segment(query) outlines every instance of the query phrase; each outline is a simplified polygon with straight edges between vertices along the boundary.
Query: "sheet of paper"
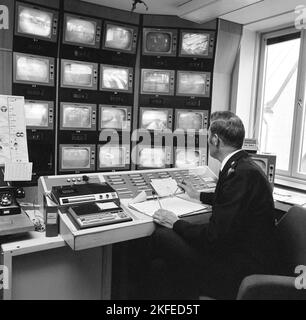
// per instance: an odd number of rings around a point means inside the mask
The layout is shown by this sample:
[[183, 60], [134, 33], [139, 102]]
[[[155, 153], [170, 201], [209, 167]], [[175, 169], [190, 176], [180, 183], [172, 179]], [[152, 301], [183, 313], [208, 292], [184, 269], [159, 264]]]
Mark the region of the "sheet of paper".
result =
[[153, 179], [151, 180], [151, 184], [154, 189], [160, 197], [164, 197], [171, 196], [175, 193], [182, 193], [181, 189], [179, 189], [176, 181], [172, 178], [168, 178], [164, 179]]
[[32, 167], [33, 163], [29, 162], [23, 163], [19, 163], [7, 162], [9, 163], [5, 163], [4, 176], [4, 181], [31, 181], [32, 177]]
[[147, 195], [145, 191], [141, 191], [135, 198], [130, 201], [131, 204], [143, 202], [147, 200]]
[[[160, 202], [162, 209], [168, 210], [173, 212], [179, 217], [190, 214], [194, 212], [198, 212], [203, 210], [207, 208], [205, 205], [188, 201], [177, 197], [170, 197], [168, 198], [160, 199]], [[152, 216], [156, 211], [160, 209], [160, 206], [157, 200], [151, 200], [140, 203], [134, 204], [130, 204], [129, 207], [142, 213]]]

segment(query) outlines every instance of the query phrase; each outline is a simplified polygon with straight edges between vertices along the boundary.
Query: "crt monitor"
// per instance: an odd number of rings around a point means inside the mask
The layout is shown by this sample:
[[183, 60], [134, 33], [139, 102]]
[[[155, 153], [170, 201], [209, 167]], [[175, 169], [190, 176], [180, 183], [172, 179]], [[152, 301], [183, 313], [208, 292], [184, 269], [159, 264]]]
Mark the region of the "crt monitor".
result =
[[141, 94], [160, 95], [174, 95], [175, 70], [146, 69], [141, 69]]
[[177, 71], [177, 83], [176, 96], [184, 96], [205, 97], [210, 97], [210, 82], [211, 76], [210, 72], [185, 71]]
[[140, 121], [139, 125], [141, 129], [151, 130], [153, 131], [172, 130], [173, 116], [173, 111], [172, 109], [162, 108], [146, 108], [142, 107], [140, 108], [140, 112], [139, 121]]
[[79, 144], [59, 144], [59, 172], [80, 172], [95, 171], [95, 145]]
[[103, 91], [121, 92], [132, 93], [133, 91], [133, 68], [110, 65], [102, 64], [100, 66], [100, 90]]
[[63, 39], [63, 43], [72, 45], [90, 47], [94, 48], [99, 49], [100, 45], [101, 33], [101, 21], [97, 19], [76, 15], [65, 13], [64, 18]]
[[208, 111], [206, 110], [198, 110], [180, 109], [176, 109], [175, 114], [175, 129], [190, 130], [194, 130], [196, 131], [208, 129]]
[[130, 166], [130, 145], [121, 145], [107, 144], [105, 145], [98, 145], [98, 170], [128, 170]]
[[58, 20], [58, 12], [54, 10], [49, 9], [34, 5], [18, 2], [16, 2], [15, 21], [15, 35], [20, 36], [36, 39], [45, 40], [51, 42], [57, 42]]
[[63, 130], [91, 131], [96, 131], [97, 108], [95, 104], [87, 104], [77, 103], [61, 102], [60, 107], [60, 129]]
[[36, 129], [45, 130], [53, 130], [54, 118], [54, 102], [50, 101], [29, 100], [25, 100], [24, 109], [25, 109], [26, 127], [27, 129], [38, 130]]
[[215, 34], [213, 31], [191, 30], [182, 30], [180, 33], [180, 40], [179, 55], [180, 57], [201, 58], [212, 58], [213, 56], [214, 44], [214, 40]]
[[205, 166], [206, 164], [206, 150], [201, 150], [197, 148], [177, 148], [174, 153], [175, 160], [175, 167], [178, 168], [194, 168], [200, 166]]
[[104, 33], [102, 49], [107, 50], [114, 50], [112, 51], [131, 53], [135, 54], [136, 52], [138, 33], [138, 27], [134, 26], [128, 25], [107, 21], [105, 21], [104, 26]]
[[172, 161], [172, 157], [171, 148], [169, 147], [163, 147], [143, 146], [136, 146], [137, 150], [137, 168], [140, 169], [159, 169], [166, 168], [170, 166]]
[[55, 68], [55, 58], [27, 54], [15, 52], [13, 54], [13, 82], [23, 84], [35, 85], [54, 86]]
[[163, 56], [176, 56], [177, 46], [177, 30], [173, 29], [168, 29], [148, 28], [144, 28], [143, 31], [142, 55]]
[[96, 63], [78, 61], [62, 59], [61, 62], [61, 87], [66, 88], [84, 89], [91, 90], [97, 90], [98, 74], [98, 64]]
[[275, 177], [276, 167], [276, 157], [275, 155], [267, 154], [250, 154], [250, 156], [253, 160], [263, 171], [267, 177], [271, 185], [273, 185]]
[[99, 108], [99, 130], [108, 129], [125, 130], [130, 131], [131, 129], [132, 111], [132, 107], [130, 106], [122, 106], [104, 105], [100, 105]]

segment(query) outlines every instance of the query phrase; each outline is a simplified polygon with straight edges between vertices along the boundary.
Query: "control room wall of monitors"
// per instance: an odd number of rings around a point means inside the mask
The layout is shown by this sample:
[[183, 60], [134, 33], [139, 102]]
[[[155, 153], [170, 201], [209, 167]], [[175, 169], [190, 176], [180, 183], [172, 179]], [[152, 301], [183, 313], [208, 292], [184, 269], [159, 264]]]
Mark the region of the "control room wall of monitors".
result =
[[107, 129], [112, 129], [126, 131], [130, 131], [131, 129], [132, 113], [132, 107], [130, 106], [123, 106], [103, 105], [99, 105], [99, 125], [98, 129], [100, 130]]
[[121, 92], [132, 93], [133, 91], [133, 68], [102, 64], [100, 66], [100, 90], [103, 91]]
[[141, 94], [160, 95], [170, 95], [170, 96], [174, 95], [175, 71], [173, 70], [151, 69], [141, 69]]
[[27, 129], [38, 130], [36, 129], [45, 130], [53, 130], [54, 126], [54, 102], [50, 101], [29, 100], [25, 100], [24, 107], [25, 111], [26, 127]]
[[173, 29], [167, 29], [147, 28], [143, 28], [142, 47], [142, 55], [163, 56], [176, 56], [177, 46], [177, 40], [178, 34], [177, 30]]
[[100, 48], [100, 44], [102, 28], [101, 24], [102, 24], [101, 20], [96, 19], [72, 14], [68, 13], [65, 13], [64, 16], [63, 39], [63, 43], [77, 46], [81, 46], [90, 47], [98, 49]]
[[175, 129], [180, 129], [185, 131], [190, 130], [200, 131], [201, 130], [207, 129], [208, 125], [208, 111], [199, 110], [181, 109], [176, 109], [175, 112]]
[[176, 95], [179, 96], [184, 96], [205, 97], [210, 97], [210, 90], [211, 76], [210, 72], [185, 71], [177, 71], [177, 77], [176, 82], [177, 80]]
[[169, 167], [172, 162], [172, 151], [170, 147], [162, 147], [144, 146], [140, 146], [138, 145], [136, 149], [137, 155], [136, 153], [137, 159], [137, 168], [140, 169], [160, 169]]
[[103, 145], [98, 145], [98, 161], [97, 170], [113, 170], [115, 169], [120, 170], [128, 170], [130, 167], [130, 145], [122, 145], [108, 144]]
[[82, 145], [82, 144], [77, 145], [73, 144], [59, 144], [59, 172], [69, 172], [78, 171], [82, 172], [91, 171], [95, 171], [96, 146], [91, 144], [86, 145], [86, 144]]
[[38, 6], [20, 2], [16, 2], [15, 19], [15, 30], [14, 34], [17, 36], [27, 37], [31, 38], [44, 40], [52, 42], [57, 42], [58, 26], [58, 12], [54, 10], [45, 8]]
[[177, 168], [192, 168], [206, 165], [206, 154], [207, 150], [201, 150], [197, 148], [175, 148], [174, 153], [174, 166]]
[[54, 58], [35, 55], [15, 52], [13, 54], [13, 82], [16, 83], [26, 84], [33, 85], [54, 86], [55, 80], [54, 81], [55, 71], [55, 60]]
[[98, 82], [98, 64], [96, 63], [62, 59], [61, 62], [61, 87], [66, 88], [71, 88], [93, 90], [97, 90]]
[[97, 120], [97, 106], [94, 104], [86, 104], [65, 102], [61, 102], [60, 107], [60, 130], [65, 130], [88, 131], [96, 131], [97, 128], [96, 124]]
[[139, 127], [142, 129], [150, 130], [155, 131], [172, 130], [172, 128], [173, 110], [169, 108], [170, 109], [164, 108], [146, 108], [142, 107], [140, 108], [139, 117]]
[[119, 52], [123, 52], [135, 54], [137, 47], [138, 31], [138, 27], [134, 26], [117, 23], [118, 22], [105, 21], [103, 30], [103, 38], [102, 49], [106, 50], [110, 50]]

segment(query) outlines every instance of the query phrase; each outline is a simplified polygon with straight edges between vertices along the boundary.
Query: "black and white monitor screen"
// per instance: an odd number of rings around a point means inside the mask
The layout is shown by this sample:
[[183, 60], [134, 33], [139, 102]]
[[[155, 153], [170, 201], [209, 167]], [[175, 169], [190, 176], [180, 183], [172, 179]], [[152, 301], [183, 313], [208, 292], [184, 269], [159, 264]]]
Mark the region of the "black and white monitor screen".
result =
[[199, 112], [178, 112], [177, 121], [177, 126], [176, 124], [177, 129], [190, 130], [199, 130], [203, 129], [203, 113]]
[[26, 122], [26, 126], [29, 127], [36, 127], [38, 128], [43, 127], [48, 128], [49, 124], [49, 103], [45, 102], [31, 102], [26, 100], [24, 105]]
[[166, 130], [168, 127], [168, 110], [162, 110], [154, 109], [156, 110], [150, 109], [147, 110], [143, 110], [141, 117], [141, 127], [142, 129], [153, 130]]
[[204, 96], [208, 93], [206, 93], [207, 75], [206, 73], [197, 72], [179, 71], [178, 73], [177, 94], [181, 95], [192, 96]]
[[100, 113], [101, 111], [101, 128], [104, 129], [116, 129], [120, 130], [127, 129], [127, 109], [118, 107], [117, 108], [109, 107], [102, 107]]
[[62, 67], [63, 79], [62, 78], [63, 84], [62, 82], [63, 85], [72, 86], [79, 87], [77, 86], [92, 88], [93, 86], [93, 78], [94, 66], [90, 64], [86, 64], [70, 61], [72, 62], [65, 62]]
[[16, 59], [15, 64], [16, 73], [15, 76], [17, 82], [22, 82], [39, 83], [46, 84], [46, 85], [50, 83], [50, 60], [42, 57], [25, 55], [16, 53], [15, 55]]
[[117, 146], [111, 146], [105, 145], [107, 146], [101, 146], [99, 152], [99, 168], [116, 167], [124, 167], [125, 165], [125, 149], [121, 147]]
[[95, 45], [96, 39], [96, 24], [95, 22], [90, 20], [82, 19], [72, 16], [67, 15], [66, 20], [65, 33], [64, 37], [66, 42], [75, 43], [92, 46]]
[[52, 34], [53, 14], [52, 12], [45, 11], [25, 6], [19, 4], [18, 9], [18, 17], [17, 15], [18, 22], [17, 27], [17, 31], [22, 34], [31, 35], [34, 37], [36, 36], [48, 39], [51, 39]]
[[103, 89], [114, 90], [114, 91], [119, 90], [128, 91], [129, 89], [129, 68], [123, 68], [110, 66], [102, 65], [102, 82], [101, 87], [103, 91]]
[[170, 89], [170, 80], [171, 74], [169, 71], [161, 70], [157, 70], [143, 69], [142, 72], [142, 93], [161, 94], [169, 94], [171, 90]]
[[90, 167], [91, 152], [89, 147], [83, 146], [85, 147], [62, 147], [61, 165], [61, 169], [68, 170], [87, 169], [91, 168]]
[[181, 51], [181, 55], [194, 56], [206, 56], [208, 52], [209, 42], [209, 35], [206, 33], [195, 33], [183, 32], [182, 36]]
[[62, 111], [62, 127], [64, 128], [79, 129], [91, 129], [92, 125], [92, 107], [89, 105], [82, 105], [70, 104], [66, 103], [61, 105]]
[[146, 34], [145, 42], [145, 46], [146, 52], [153, 53], [167, 53], [171, 51], [172, 37], [171, 33], [159, 31], [151, 31]]
[[200, 160], [201, 160], [200, 156], [200, 152], [196, 150], [192, 149], [178, 149], [176, 150], [175, 161], [175, 167], [180, 168], [191, 168], [198, 167], [200, 164]]
[[132, 48], [133, 34], [132, 29], [126, 28], [122, 26], [111, 24], [107, 24], [106, 26], [105, 47], [110, 49], [119, 50], [124, 50], [128, 51], [133, 49]]
[[138, 165], [144, 168], [162, 168], [166, 166], [166, 154], [164, 149], [162, 148], [157, 148], [145, 147], [139, 151], [139, 154]]

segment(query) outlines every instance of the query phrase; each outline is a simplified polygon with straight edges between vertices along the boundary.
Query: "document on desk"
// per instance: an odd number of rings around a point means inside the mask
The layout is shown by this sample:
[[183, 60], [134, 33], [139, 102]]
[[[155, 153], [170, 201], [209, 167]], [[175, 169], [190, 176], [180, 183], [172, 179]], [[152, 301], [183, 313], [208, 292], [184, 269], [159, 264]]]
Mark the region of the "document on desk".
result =
[[[167, 198], [160, 199], [160, 203], [162, 208], [163, 209], [174, 212], [178, 217], [183, 217], [195, 213], [200, 212], [208, 208], [208, 206], [202, 204], [196, 203], [176, 197], [169, 197]], [[130, 204], [129, 205], [130, 208], [147, 215], [152, 216], [156, 211], [160, 209], [159, 201], [155, 200], [150, 200], [145, 202]]]
[[164, 197], [171, 196], [175, 193], [177, 194], [182, 192], [178, 187], [177, 182], [172, 178], [167, 178], [163, 179], [153, 179], [151, 180], [151, 184], [154, 189], [160, 197]]

